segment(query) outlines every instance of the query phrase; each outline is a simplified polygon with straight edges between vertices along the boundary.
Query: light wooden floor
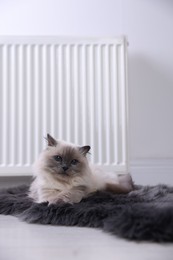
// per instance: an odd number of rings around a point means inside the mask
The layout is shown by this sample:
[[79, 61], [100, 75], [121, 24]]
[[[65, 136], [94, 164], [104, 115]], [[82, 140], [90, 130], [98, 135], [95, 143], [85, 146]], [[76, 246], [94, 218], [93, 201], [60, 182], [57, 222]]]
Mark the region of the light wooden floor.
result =
[[71, 260], [75, 259], [84, 260], [140, 260], [173, 260], [173, 244], [140, 243], [130, 242], [124, 240], [103, 232], [100, 230], [89, 228], [65, 227], [51, 226], [47, 225], [45, 226], [41, 225], [29, 224], [21, 222], [16, 218], [11, 216], [6, 216], [0, 215], [0, 260]]

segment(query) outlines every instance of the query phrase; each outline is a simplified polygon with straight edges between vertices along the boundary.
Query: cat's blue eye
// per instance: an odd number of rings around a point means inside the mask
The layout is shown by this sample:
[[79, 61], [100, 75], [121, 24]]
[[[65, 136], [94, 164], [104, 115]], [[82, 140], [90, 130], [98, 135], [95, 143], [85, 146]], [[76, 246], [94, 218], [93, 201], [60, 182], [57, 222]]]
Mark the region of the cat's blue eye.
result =
[[72, 165], [74, 165], [78, 164], [79, 161], [75, 159], [74, 158], [71, 162]]
[[58, 155], [54, 156], [54, 158], [57, 162], [61, 162], [62, 161], [62, 157]]

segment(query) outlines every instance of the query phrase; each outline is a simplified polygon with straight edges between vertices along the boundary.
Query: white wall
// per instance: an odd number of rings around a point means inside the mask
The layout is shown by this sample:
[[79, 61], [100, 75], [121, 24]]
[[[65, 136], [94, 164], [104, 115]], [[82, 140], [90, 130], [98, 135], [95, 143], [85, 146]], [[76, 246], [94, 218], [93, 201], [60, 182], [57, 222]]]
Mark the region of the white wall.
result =
[[0, 35], [64, 35], [87, 36], [112, 36], [122, 34], [126, 34], [130, 43], [129, 48], [129, 78], [130, 100], [130, 110], [131, 126], [130, 124], [131, 159], [162, 158], [173, 158], [173, 0], [62, 0], [0, 0]]

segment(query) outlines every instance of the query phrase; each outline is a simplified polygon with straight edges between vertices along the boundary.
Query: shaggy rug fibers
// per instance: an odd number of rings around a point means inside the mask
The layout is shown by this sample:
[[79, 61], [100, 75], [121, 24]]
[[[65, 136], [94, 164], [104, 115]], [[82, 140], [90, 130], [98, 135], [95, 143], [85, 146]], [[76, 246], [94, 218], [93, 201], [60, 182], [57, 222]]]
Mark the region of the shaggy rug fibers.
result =
[[25, 221], [30, 223], [34, 223], [58, 225], [101, 228], [106, 231], [127, 239], [140, 241], [143, 240], [148, 241], [169, 242], [173, 241], [173, 187], [169, 187], [164, 185], [160, 185], [152, 187], [136, 186], [134, 191], [130, 192], [128, 195], [112, 194], [104, 192], [98, 192], [76, 204], [72, 205], [68, 204], [50, 205], [49, 207], [47, 203], [34, 203], [31, 199], [27, 197], [28, 187], [27, 185], [14, 188], [5, 189], [0, 191], [0, 214], [3, 214], [16, 216]]

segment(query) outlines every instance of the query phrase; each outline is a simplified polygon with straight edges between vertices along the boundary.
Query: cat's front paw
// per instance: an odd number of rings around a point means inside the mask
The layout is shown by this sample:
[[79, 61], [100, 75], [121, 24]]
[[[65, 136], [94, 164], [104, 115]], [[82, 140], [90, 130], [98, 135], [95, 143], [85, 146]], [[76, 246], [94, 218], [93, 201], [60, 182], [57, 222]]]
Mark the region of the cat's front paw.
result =
[[66, 203], [73, 204], [70, 200], [70, 199], [65, 196], [60, 196], [62, 197], [56, 197], [58, 198], [51, 199], [48, 201], [48, 205], [57, 204], [62, 204]]

